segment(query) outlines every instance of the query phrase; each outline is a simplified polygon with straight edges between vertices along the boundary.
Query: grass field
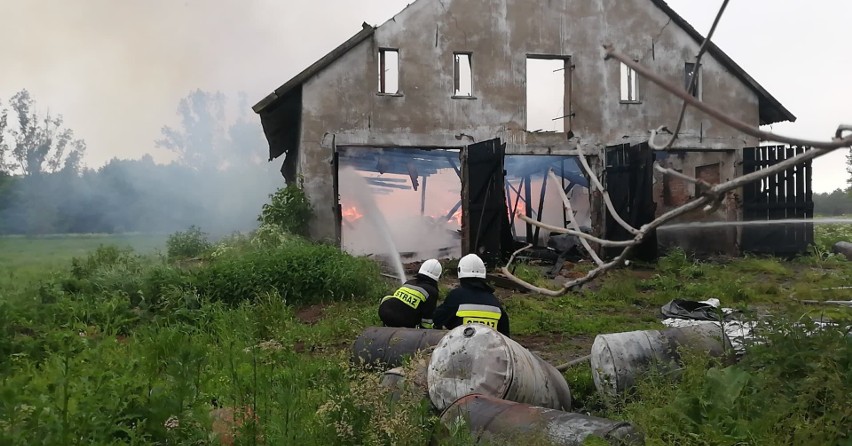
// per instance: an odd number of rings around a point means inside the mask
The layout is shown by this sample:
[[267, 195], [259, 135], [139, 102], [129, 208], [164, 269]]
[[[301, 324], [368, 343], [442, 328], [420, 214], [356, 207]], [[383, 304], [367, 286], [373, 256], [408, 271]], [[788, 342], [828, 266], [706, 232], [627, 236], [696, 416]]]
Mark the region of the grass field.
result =
[[[235, 444], [426, 444], [436, 420], [416, 399], [389, 405], [378, 388], [378, 376], [349, 368], [346, 349], [362, 329], [379, 323], [374, 306], [378, 297], [392, 287], [370, 263], [285, 237], [271, 238], [234, 238], [209, 249], [201, 261], [188, 265], [165, 256], [165, 236], [0, 238], [0, 444], [216, 444], [215, 430], [223, 424], [240, 425]], [[849, 444], [852, 413], [847, 400], [852, 391], [852, 345], [844, 336], [788, 336], [774, 340], [772, 349], [756, 347], [736, 366], [713, 364], [705, 357], [690, 358], [680, 385], [651, 374], [630, 397], [615, 402], [597, 396], [587, 364], [565, 373], [579, 410], [635, 423], [646, 435], [647, 444]], [[848, 324], [849, 312], [834, 307], [802, 305], [799, 300], [851, 299], [850, 290], [828, 289], [852, 284], [851, 263], [833, 256], [809, 256], [790, 262], [767, 258], [750, 258], [698, 263], [678, 252], [655, 264], [618, 270], [579, 292], [553, 299], [499, 290], [512, 321], [513, 339], [555, 364], [586, 355], [596, 334], [660, 328], [659, 307], [674, 298], [703, 299], [714, 297], [749, 314], [773, 315], [779, 326], [789, 320], [829, 319]], [[525, 267], [526, 277], [546, 286], [535, 264]], [[96, 248], [109, 244], [132, 247], [133, 251]], [[444, 291], [456, 285], [450, 276], [441, 281]], [[794, 326], [782, 325], [788, 333], [798, 334]], [[467, 444], [462, 437], [447, 444]], [[568, 265], [578, 271], [588, 266]]]
[[0, 236], [0, 271], [7, 272], [12, 275], [23, 275], [36, 274], [45, 270], [67, 266], [72, 258], [85, 256], [100, 246], [107, 245], [131, 248], [141, 253], [152, 254], [165, 248], [166, 235], [132, 234], [121, 235], [105, 234], [82, 234], [78, 235], [62, 235], [27, 237], [23, 236]]

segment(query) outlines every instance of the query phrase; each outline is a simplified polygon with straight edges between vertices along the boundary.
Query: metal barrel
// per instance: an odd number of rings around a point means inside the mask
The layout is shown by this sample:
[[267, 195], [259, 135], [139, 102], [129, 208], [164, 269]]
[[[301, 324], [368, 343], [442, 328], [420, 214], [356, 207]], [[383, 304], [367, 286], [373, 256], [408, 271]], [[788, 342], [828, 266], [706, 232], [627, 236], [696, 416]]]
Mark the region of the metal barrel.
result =
[[562, 375], [555, 368], [514, 341], [485, 325], [471, 324], [457, 327], [449, 332], [441, 341], [432, 353], [427, 374], [430, 400], [438, 410], [442, 410], [465, 395], [476, 393], [549, 408], [571, 410], [571, 394], [567, 383]]
[[594, 435], [612, 445], [636, 446], [644, 444], [644, 436], [629, 423], [556, 410], [508, 401], [484, 395], [472, 394], [463, 397], [456, 401], [442, 413], [440, 418], [443, 425], [449, 429], [464, 422], [471, 433], [476, 444], [492, 441], [508, 441], [512, 444], [539, 444], [534, 440], [543, 440], [555, 446], [578, 446], [583, 444], [586, 438]]
[[403, 364], [405, 358], [413, 356], [417, 352], [437, 344], [448, 331], [444, 330], [379, 327], [368, 327], [354, 341], [351, 351], [351, 360], [354, 364], [366, 366], [377, 366], [389, 368], [397, 367]]
[[839, 241], [832, 246], [832, 252], [838, 254], [845, 256], [848, 260], [852, 260], [852, 243], [843, 241]]
[[719, 357], [731, 352], [731, 343], [720, 326], [713, 324], [698, 325], [662, 330], [650, 330], [598, 335], [592, 345], [590, 362], [595, 385], [599, 392], [611, 395], [619, 394], [633, 387], [637, 377], [653, 362], [672, 372], [679, 370], [679, 361], [678, 346], [704, 351], [713, 356]]

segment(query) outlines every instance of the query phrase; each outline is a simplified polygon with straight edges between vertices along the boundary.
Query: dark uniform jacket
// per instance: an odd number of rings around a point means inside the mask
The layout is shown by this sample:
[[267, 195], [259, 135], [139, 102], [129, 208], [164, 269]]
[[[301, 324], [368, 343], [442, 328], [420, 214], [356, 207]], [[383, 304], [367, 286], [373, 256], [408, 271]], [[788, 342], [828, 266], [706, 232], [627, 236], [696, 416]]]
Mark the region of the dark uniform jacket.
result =
[[385, 326], [391, 327], [424, 328], [432, 328], [433, 315], [439, 296], [439, 292], [436, 281], [423, 275], [417, 274], [414, 279], [408, 281], [392, 295], [383, 298], [378, 311], [381, 319]]
[[480, 323], [490, 326], [506, 336], [510, 336], [509, 318], [499, 301], [493, 293], [494, 289], [483, 280], [476, 278], [460, 279], [461, 285], [449, 292], [445, 301], [434, 311], [434, 320], [435, 328], [444, 328], [451, 329], [469, 323]]

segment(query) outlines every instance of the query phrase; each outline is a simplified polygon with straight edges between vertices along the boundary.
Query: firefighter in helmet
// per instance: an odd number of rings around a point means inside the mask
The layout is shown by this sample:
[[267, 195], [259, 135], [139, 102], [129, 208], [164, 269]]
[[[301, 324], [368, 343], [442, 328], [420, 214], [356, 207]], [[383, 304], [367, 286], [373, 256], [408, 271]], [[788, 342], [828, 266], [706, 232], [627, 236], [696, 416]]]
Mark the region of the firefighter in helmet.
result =
[[506, 336], [510, 335], [508, 315], [494, 294], [494, 290], [486, 281], [486, 266], [480, 257], [474, 254], [469, 254], [460, 259], [458, 266], [458, 276], [461, 285], [449, 292], [444, 302], [435, 309], [434, 316], [435, 327], [452, 329], [460, 325], [471, 323], [480, 323], [491, 327]]
[[439, 297], [438, 282], [442, 273], [442, 267], [439, 261], [435, 259], [429, 259], [422, 264], [415, 278], [406, 282], [391, 295], [383, 298], [378, 310], [379, 316], [385, 326], [390, 327], [425, 328], [433, 328], [432, 318]]

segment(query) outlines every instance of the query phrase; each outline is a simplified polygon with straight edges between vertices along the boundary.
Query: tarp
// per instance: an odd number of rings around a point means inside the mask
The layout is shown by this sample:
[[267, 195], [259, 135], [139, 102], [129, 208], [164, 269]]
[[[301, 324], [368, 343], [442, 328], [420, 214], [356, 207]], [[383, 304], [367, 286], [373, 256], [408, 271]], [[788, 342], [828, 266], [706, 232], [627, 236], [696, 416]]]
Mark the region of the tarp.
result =
[[662, 315], [667, 318], [675, 318], [697, 320], [718, 321], [721, 319], [719, 309], [710, 302], [699, 302], [681, 299], [675, 299], [661, 307], [661, 311]]

